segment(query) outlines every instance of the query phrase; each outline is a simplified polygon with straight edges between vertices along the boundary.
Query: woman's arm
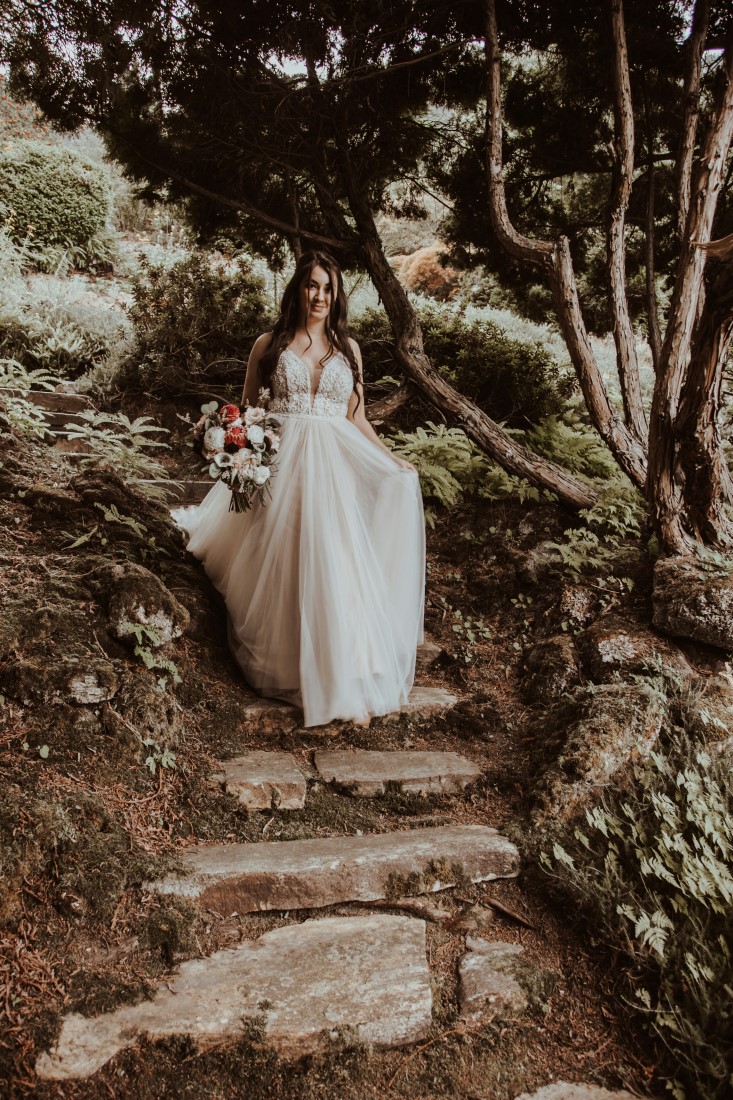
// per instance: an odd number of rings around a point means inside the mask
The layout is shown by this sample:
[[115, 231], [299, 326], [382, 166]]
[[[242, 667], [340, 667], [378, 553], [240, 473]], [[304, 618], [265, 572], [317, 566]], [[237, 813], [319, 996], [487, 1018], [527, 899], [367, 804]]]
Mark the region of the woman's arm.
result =
[[357, 384], [357, 391], [352, 393], [349, 403], [347, 415], [367, 439], [390, 456], [390, 458], [401, 468], [417, 472], [411, 463], [397, 455], [385, 445], [366, 417], [365, 409], [361, 352], [355, 340], [349, 338], [353, 350], [357, 360], [359, 371], [359, 380]]
[[252, 348], [249, 356], [243, 390], [241, 405], [258, 405], [259, 391], [261, 385], [259, 373], [259, 362], [270, 344], [272, 336], [271, 331], [258, 336]]

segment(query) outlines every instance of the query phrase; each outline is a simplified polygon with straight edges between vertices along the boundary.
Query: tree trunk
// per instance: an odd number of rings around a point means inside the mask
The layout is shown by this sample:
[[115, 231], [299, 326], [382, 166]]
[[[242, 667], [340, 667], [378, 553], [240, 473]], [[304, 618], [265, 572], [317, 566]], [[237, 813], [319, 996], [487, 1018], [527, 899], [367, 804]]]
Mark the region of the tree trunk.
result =
[[518, 259], [540, 266], [545, 270], [552, 287], [558, 319], [571, 357], [592, 422], [621, 467], [640, 489], [646, 481], [646, 462], [643, 444], [631, 432], [612, 407], [597, 363], [593, 354], [581, 310], [569, 244], [567, 237], [561, 237], [555, 242], [533, 240], [518, 233], [511, 223], [506, 205], [502, 161], [502, 119], [500, 57], [494, 0], [487, 0], [486, 54], [488, 79], [486, 125], [487, 164], [491, 220], [496, 237], [505, 250]]
[[677, 160], [678, 206], [678, 232], [683, 238], [690, 205], [693, 161], [697, 130], [697, 124], [700, 108], [700, 97], [702, 62], [709, 17], [709, 7], [708, 0], [696, 0], [692, 21], [691, 32], [686, 45], [687, 61], [685, 72], [683, 97], [684, 107], [682, 134]]
[[369, 203], [350, 160], [348, 150], [341, 145], [341, 164], [349, 205], [360, 236], [362, 256], [389, 318], [395, 336], [397, 360], [404, 374], [427, 399], [443, 413], [454, 416], [475, 443], [506, 470], [525, 479], [538, 488], [553, 492], [562, 503], [574, 509], [591, 508], [597, 499], [595, 492], [566, 471], [537, 455], [514, 440], [480, 408], [445, 381], [431, 365], [424, 351], [422, 334], [417, 316], [403, 288], [386, 258]]
[[647, 188], [645, 252], [646, 298], [647, 307], [648, 337], [655, 373], [659, 368], [661, 353], [661, 341], [655, 267], [655, 179], [653, 162], [650, 157], [647, 172]]
[[709, 242], [726, 159], [733, 135], [733, 42], [728, 42], [724, 58], [726, 82], [721, 98], [713, 114], [695, 176], [669, 316], [653, 398], [649, 443], [650, 466], [647, 493], [661, 548], [668, 553], [687, 553], [694, 549], [695, 541], [685, 524], [682, 492], [675, 482], [677, 456], [676, 452], [675, 425], [683, 383], [689, 366], [692, 336], [700, 310], [706, 252], [694, 242]]
[[719, 420], [723, 372], [733, 337], [733, 261], [729, 261], [708, 290], [705, 308], [697, 326], [693, 343], [692, 358], [675, 425], [675, 432], [679, 447], [679, 462], [684, 480], [684, 495], [688, 520], [697, 538], [706, 543], [728, 547], [733, 541], [733, 529], [725, 511], [724, 502], [730, 491], [730, 477], [719, 431]]
[[616, 347], [618, 370], [626, 423], [639, 441], [646, 442], [648, 430], [642, 399], [635, 340], [628, 308], [625, 261], [625, 219], [631, 193], [634, 165], [634, 120], [623, 12], [623, 0], [611, 0], [611, 17], [614, 48], [613, 80], [614, 88], [614, 120], [615, 138], [611, 210], [607, 238], [607, 250], [614, 339]]
[[389, 395], [368, 405], [366, 411], [369, 421], [375, 426], [389, 421], [399, 409], [403, 407], [411, 398], [411, 391], [407, 384], [403, 382]]

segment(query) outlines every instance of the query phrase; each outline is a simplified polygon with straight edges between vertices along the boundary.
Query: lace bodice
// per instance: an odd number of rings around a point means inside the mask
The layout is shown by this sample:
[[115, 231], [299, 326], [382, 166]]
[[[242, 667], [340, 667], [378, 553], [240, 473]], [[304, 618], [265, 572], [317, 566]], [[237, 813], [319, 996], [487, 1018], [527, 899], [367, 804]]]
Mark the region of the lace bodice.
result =
[[315, 396], [311, 402], [311, 377], [307, 364], [289, 347], [281, 352], [272, 379], [273, 396], [268, 409], [273, 415], [284, 414], [330, 418], [346, 416], [350, 397], [353, 390], [353, 376], [350, 366], [341, 352], [336, 353], [324, 364]]

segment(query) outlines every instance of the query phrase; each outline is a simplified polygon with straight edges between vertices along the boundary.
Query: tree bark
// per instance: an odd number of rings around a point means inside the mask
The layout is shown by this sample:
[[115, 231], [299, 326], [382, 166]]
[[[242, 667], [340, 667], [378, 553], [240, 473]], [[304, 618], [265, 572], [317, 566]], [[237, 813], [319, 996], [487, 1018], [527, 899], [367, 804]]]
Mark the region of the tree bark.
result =
[[569, 473], [518, 443], [473, 402], [454, 389], [431, 365], [425, 353], [419, 321], [405, 291], [388, 262], [375, 224], [370, 205], [341, 140], [341, 165], [349, 205], [360, 235], [362, 257], [382, 301], [394, 332], [396, 358], [405, 376], [441, 412], [455, 417], [469, 436], [480, 448], [509, 472], [524, 478], [536, 487], [555, 493], [560, 502], [574, 509], [591, 508], [597, 500], [597, 493]]
[[730, 476], [719, 430], [722, 384], [724, 369], [733, 336], [733, 259], [727, 262], [708, 290], [704, 310], [696, 328], [690, 365], [675, 425], [675, 433], [679, 447], [678, 458], [684, 481], [684, 496], [688, 521], [699, 541], [719, 546], [730, 546], [733, 541], [733, 529], [723, 503], [729, 498]]
[[709, 242], [725, 164], [733, 135], [733, 42], [729, 41], [724, 56], [726, 82], [719, 102], [713, 114], [695, 175], [667, 326], [653, 399], [649, 443], [650, 464], [647, 493], [661, 548], [668, 553], [689, 553], [694, 547], [694, 538], [685, 526], [683, 500], [680, 486], [676, 482], [676, 440], [674, 428], [683, 384], [690, 361], [691, 341], [700, 309], [706, 252], [694, 242]]
[[648, 337], [655, 374], [658, 370], [661, 356], [661, 335], [659, 323], [659, 313], [656, 283], [655, 260], [655, 175], [653, 163], [650, 159], [647, 171], [647, 194], [645, 244], [645, 266]]
[[685, 70], [683, 98], [684, 106], [682, 133], [677, 160], [678, 207], [678, 230], [681, 238], [684, 234], [690, 203], [692, 180], [692, 170], [700, 103], [702, 61], [709, 19], [709, 0], [696, 0], [694, 9], [690, 36], [686, 44], [687, 54], [687, 62]]
[[518, 233], [511, 223], [506, 204], [502, 160], [502, 118], [500, 57], [494, 0], [487, 0], [486, 50], [488, 87], [487, 92], [486, 137], [490, 211], [493, 230], [500, 244], [512, 255], [519, 259], [543, 267], [552, 287], [558, 319], [571, 357], [592, 422], [621, 467], [638, 487], [643, 488], [646, 478], [646, 462], [643, 444], [628, 428], [612, 407], [597, 363], [592, 350], [582, 315], [568, 239], [562, 236], [555, 242], [533, 240]]
[[403, 407], [411, 398], [410, 388], [403, 382], [389, 395], [370, 404], [366, 407], [366, 413], [369, 420], [373, 425], [379, 425], [389, 421], [399, 409]]
[[624, 20], [623, 0], [611, 0], [611, 17], [613, 45], [614, 122], [615, 138], [611, 209], [607, 239], [607, 250], [614, 339], [616, 347], [618, 370], [626, 423], [639, 441], [645, 443], [648, 432], [647, 422], [642, 399], [635, 340], [628, 308], [625, 261], [625, 220], [631, 193], [634, 165], [634, 120]]

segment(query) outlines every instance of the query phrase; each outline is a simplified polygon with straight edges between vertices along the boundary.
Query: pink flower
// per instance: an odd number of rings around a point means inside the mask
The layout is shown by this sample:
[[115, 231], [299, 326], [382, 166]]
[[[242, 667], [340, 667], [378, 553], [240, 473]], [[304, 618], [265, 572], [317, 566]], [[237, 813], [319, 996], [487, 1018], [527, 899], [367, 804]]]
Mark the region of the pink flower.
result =
[[278, 451], [280, 443], [280, 437], [278, 433], [272, 430], [267, 430], [265, 433], [265, 439], [270, 450], [275, 453]]

